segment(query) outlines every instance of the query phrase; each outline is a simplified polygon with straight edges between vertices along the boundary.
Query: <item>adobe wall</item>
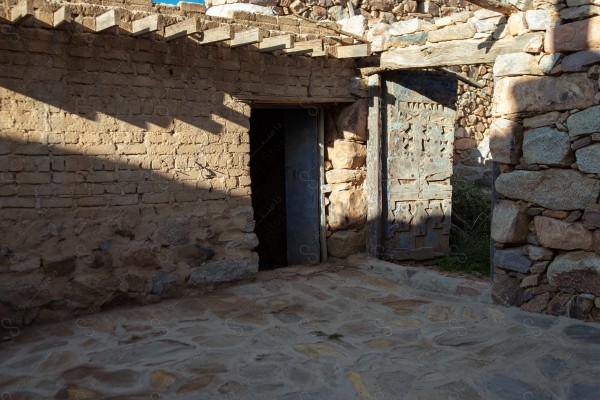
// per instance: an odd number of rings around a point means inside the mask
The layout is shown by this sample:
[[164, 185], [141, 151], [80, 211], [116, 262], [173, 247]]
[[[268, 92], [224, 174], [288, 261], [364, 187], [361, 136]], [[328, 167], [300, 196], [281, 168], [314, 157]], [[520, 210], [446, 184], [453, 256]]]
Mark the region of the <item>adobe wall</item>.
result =
[[249, 49], [197, 45], [186, 39], [167, 43], [156, 38], [136, 38], [111, 34], [84, 34], [75, 29], [57, 30], [13, 26], [0, 35], [0, 257], [0, 319], [9, 318], [12, 325], [55, 320], [129, 302], [143, 303], [157, 301], [163, 297], [184, 295], [188, 289], [248, 277], [257, 271], [256, 239], [250, 193], [249, 104], [238, 97], [255, 95], [284, 97], [304, 102], [312, 96], [351, 98], [350, 79], [354, 74], [354, 61], [319, 58], [278, 56]]

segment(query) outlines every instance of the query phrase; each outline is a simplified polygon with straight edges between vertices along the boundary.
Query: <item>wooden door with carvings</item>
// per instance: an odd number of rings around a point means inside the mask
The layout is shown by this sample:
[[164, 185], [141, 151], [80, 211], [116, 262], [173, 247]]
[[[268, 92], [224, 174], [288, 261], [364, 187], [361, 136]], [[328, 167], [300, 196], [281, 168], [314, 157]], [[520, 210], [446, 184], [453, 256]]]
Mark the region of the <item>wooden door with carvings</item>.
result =
[[425, 260], [440, 257], [448, 253], [451, 224], [451, 206], [452, 188], [450, 184], [452, 165], [457, 82], [448, 76], [432, 71], [401, 71], [383, 75], [382, 146], [382, 188], [383, 192], [382, 217], [384, 257], [394, 260]]

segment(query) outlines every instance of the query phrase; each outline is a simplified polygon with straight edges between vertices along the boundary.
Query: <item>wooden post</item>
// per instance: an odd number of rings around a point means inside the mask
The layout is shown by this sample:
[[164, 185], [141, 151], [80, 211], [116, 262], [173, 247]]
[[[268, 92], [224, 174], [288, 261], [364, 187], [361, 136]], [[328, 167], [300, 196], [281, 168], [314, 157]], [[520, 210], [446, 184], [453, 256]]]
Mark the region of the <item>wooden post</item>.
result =
[[381, 237], [382, 203], [382, 183], [381, 142], [383, 133], [381, 121], [382, 103], [382, 81], [380, 75], [373, 75], [368, 78], [369, 104], [367, 122], [368, 139], [367, 142], [367, 170], [366, 181], [367, 203], [366, 247], [367, 253], [376, 256], [382, 244]]

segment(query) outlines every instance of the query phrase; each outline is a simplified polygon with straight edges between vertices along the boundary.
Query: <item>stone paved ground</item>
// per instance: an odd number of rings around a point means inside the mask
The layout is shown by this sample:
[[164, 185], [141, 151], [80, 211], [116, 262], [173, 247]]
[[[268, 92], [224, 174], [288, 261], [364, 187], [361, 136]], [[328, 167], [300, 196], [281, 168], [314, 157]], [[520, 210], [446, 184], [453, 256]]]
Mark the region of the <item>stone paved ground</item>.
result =
[[[475, 296], [459, 296], [423, 290], [420, 285], [401, 284], [399, 276], [414, 276], [414, 270], [362, 259], [347, 267], [331, 265], [291, 268], [260, 274], [256, 282], [240, 284], [196, 298], [188, 296], [156, 305], [114, 310], [69, 321], [22, 330], [14, 339], [0, 344], [0, 399], [147, 399], [283, 399], [288, 400], [332, 399], [504, 399], [527, 400], [549, 399], [596, 400], [600, 398], [600, 327], [574, 320], [537, 315], [484, 303]], [[447, 285], [437, 283], [442, 292]], [[477, 282], [465, 286], [482, 287]]]

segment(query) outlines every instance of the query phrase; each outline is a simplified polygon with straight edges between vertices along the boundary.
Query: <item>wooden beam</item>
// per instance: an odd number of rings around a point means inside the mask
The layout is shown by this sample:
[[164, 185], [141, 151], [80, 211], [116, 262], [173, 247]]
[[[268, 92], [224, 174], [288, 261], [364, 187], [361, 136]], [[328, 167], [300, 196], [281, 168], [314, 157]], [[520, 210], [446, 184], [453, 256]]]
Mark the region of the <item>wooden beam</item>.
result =
[[510, 15], [512, 13], [519, 12], [520, 10], [510, 3], [496, 0], [466, 0], [470, 3], [486, 9], [498, 12], [506, 15]]
[[382, 168], [381, 157], [381, 136], [383, 133], [381, 122], [382, 102], [382, 88], [380, 75], [373, 75], [368, 78], [368, 95], [369, 105], [367, 119], [367, 170], [366, 181], [367, 203], [366, 248], [367, 253], [375, 256], [382, 252], [381, 229], [382, 207], [382, 179], [381, 174]]
[[56, 28], [61, 26], [67, 23], [70, 23], [72, 19], [71, 13], [68, 5], [64, 5], [54, 12], [53, 17], [53, 26]]
[[361, 36], [345, 31], [338, 29], [332, 26], [331, 25], [330, 21], [322, 22], [316, 22], [305, 17], [300, 15], [294, 15], [294, 16], [306, 21], [314, 24], [317, 26], [325, 28], [330, 30], [338, 34], [344, 35], [354, 39], [359, 42], [364, 43], [370, 43], [369, 40]]
[[95, 18], [95, 31], [100, 32], [105, 30], [119, 25], [119, 18], [115, 9], [112, 9], [101, 15]]
[[161, 14], [155, 14], [136, 20], [132, 21], [132, 35], [137, 36], [152, 32], [155, 32], [159, 30], [159, 25], [161, 18]]
[[263, 31], [259, 28], [255, 28], [250, 30], [239, 32], [234, 33], [234, 37], [231, 39], [230, 46], [233, 48], [262, 42]]
[[310, 40], [298, 42], [294, 43], [292, 48], [288, 49], [284, 49], [283, 52], [287, 54], [300, 54], [311, 53], [315, 51], [323, 51], [323, 43], [322, 39], [316, 39], [314, 40]]
[[307, 106], [305, 105], [323, 104], [352, 103], [357, 100], [352, 96], [346, 97], [296, 97], [274, 96], [247, 95], [234, 96], [242, 101], [263, 104], [294, 105]]
[[467, 76], [464, 75], [443, 67], [440, 67], [442, 68], [438, 68], [441, 70], [448, 75], [449, 75], [469, 85], [480, 89], [486, 87], [483, 85], [478, 83], [477, 81], [473, 80]]
[[458, 65], [480, 64], [493, 63], [498, 55], [527, 51], [533, 44], [542, 40], [543, 33], [531, 33], [522, 36], [495, 41], [461, 40], [437, 43], [419, 47], [412, 47], [394, 49], [383, 52], [379, 58], [370, 58], [359, 61], [358, 65], [363, 75], [370, 75], [384, 71], [419, 68], [444, 67]]
[[267, 38], [263, 38], [262, 42], [258, 45], [261, 52], [264, 52], [277, 50], [288, 49], [292, 47], [294, 42], [294, 37], [290, 34], [287, 35], [275, 36]]
[[195, 18], [190, 18], [178, 23], [171, 25], [165, 27], [165, 39], [168, 41], [173, 40], [177, 38], [186, 36], [194, 34], [201, 30], [201, 25], [200, 21]]
[[200, 38], [198, 41], [199, 44], [206, 44], [219, 42], [232, 39], [233, 33], [233, 29], [232, 25], [224, 25], [216, 28], [210, 29], [200, 32]]
[[356, 58], [365, 57], [370, 55], [370, 44], [366, 43], [362, 43], [360, 44], [351, 45], [345, 46], [333, 46], [328, 48], [328, 52], [332, 57], [339, 58]]
[[17, 23], [21, 21], [25, 18], [34, 14], [33, 0], [19, 0], [15, 6], [10, 9], [10, 21], [13, 23]]

